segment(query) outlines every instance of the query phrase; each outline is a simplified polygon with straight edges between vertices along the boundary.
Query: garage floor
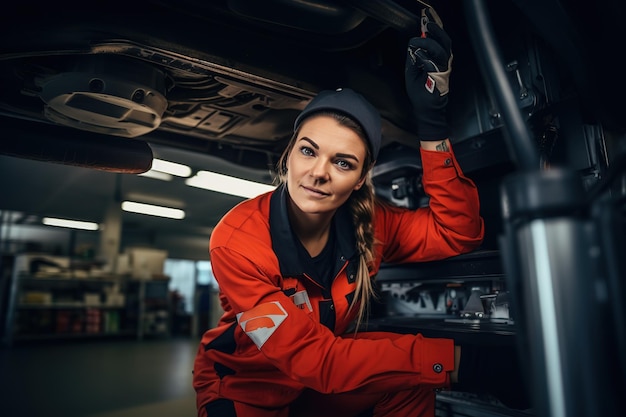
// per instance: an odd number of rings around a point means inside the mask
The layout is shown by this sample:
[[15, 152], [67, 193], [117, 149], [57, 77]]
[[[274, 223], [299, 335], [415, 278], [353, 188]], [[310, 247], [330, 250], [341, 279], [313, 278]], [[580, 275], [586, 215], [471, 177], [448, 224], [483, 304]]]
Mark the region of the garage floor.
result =
[[191, 383], [193, 362], [198, 343], [194, 338], [135, 341], [131, 340], [111, 340], [58, 342], [35, 345], [0, 347], [0, 415], [4, 417], [190, 417], [196, 416], [194, 392]]

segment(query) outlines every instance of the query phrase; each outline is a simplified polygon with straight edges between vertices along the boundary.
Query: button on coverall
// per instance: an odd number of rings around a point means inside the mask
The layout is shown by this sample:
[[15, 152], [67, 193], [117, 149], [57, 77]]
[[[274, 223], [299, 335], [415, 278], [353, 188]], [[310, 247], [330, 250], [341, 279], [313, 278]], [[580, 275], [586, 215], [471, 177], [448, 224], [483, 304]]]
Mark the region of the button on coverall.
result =
[[[326, 394], [351, 393], [384, 399], [374, 410], [375, 415], [398, 416], [434, 415], [434, 389], [449, 388], [449, 373], [454, 367], [453, 340], [379, 332], [361, 333], [347, 332], [356, 317], [357, 308], [349, 309], [354, 293], [358, 257], [354, 243], [354, 228], [346, 209], [337, 211], [334, 223], [337, 239], [336, 274], [330, 289], [324, 289], [299, 260], [288, 220], [286, 187], [282, 186], [273, 191], [241, 203], [224, 216], [212, 233], [209, 248], [212, 267], [220, 289], [219, 298], [224, 312], [216, 327], [208, 330], [202, 337], [194, 366], [193, 385], [197, 393], [198, 416], [206, 416], [206, 403], [226, 404], [235, 410], [238, 417], [269, 416], [288, 417], [290, 405], [305, 391]], [[375, 277], [381, 263], [402, 263], [437, 260], [474, 250], [482, 243], [485, 227], [479, 213], [479, 200], [475, 184], [464, 176], [452, 152], [422, 151], [423, 186], [430, 198], [429, 207], [410, 210], [377, 203], [373, 219], [375, 231], [375, 259], [370, 275]], [[402, 395], [386, 395], [406, 391], [419, 398], [419, 405], [403, 406], [407, 401]]]

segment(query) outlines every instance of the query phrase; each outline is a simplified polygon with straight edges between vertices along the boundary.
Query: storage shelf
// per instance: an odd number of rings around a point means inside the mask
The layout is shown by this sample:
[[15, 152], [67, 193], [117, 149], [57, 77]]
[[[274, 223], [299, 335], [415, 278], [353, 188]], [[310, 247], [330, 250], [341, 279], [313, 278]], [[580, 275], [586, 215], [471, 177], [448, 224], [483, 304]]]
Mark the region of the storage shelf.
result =
[[67, 339], [80, 339], [91, 338], [114, 337], [132, 337], [136, 336], [136, 330], [129, 330], [127, 331], [111, 332], [89, 333], [60, 333], [38, 334], [18, 334], [13, 336], [13, 341], [31, 341], [44, 340]]
[[27, 281], [40, 282], [71, 282], [96, 283], [107, 284], [116, 283], [121, 281], [125, 279], [123, 276], [102, 278], [96, 277], [85, 278], [75, 277], [68, 277], [50, 276], [46, 275], [42, 276], [35, 276], [28, 274], [19, 274], [18, 278], [25, 282]]
[[38, 340], [133, 336], [139, 340], [148, 335], [170, 335], [169, 279], [149, 280], [134, 279], [128, 275], [111, 275], [92, 277], [45, 274], [35, 275], [13, 269], [11, 277], [11, 282], [3, 344], [10, 346], [14, 341], [34, 341]]
[[16, 305], [16, 309], [22, 310], [33, 309], [97, 309], [108, 310], [125, 309], [125, 306], [96, 305], [79, 304], [71, 303], [66, 303], [42, 304], [33, 304], [24, 303]]

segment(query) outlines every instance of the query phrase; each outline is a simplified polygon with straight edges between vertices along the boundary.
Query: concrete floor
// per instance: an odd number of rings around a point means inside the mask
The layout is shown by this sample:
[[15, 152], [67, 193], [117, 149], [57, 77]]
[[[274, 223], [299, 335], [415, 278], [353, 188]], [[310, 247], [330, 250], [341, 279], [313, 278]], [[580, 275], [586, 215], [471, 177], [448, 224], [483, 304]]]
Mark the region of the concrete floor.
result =
[[191, 383], [193, 362], [199, 341], [193, 338], [174, 338], [142, 341], [116, 339], [60, 342], [0, 348], [0, 416], [9, 417], [196, 417], [195, 396]]

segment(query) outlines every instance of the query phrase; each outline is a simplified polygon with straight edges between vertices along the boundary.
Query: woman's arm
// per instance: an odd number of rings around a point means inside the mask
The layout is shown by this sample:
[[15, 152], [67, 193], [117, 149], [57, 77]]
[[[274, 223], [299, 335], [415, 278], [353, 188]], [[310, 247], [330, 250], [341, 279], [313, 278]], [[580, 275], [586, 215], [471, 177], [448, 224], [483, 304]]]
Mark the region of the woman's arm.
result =
[[[218, 247], [211, 250], [213, 270], [224, 296], [229, 302], [228, 314], [237, 320], [238, 324], [234, 337], [241, 341], [244, 332], [256, 346], [238, 346], [239, 354], [250, 356], [260, 351], [268, 362], [290, 378], [322, 393], [345, 392], [360, 389], [376, 392], [408, 389], [420, 385], [443, 388], [449, 385], [451, 372], [454, 366], [452, 340], [432, 338], [425, 338], [421, 336], [385, 333], [375, 338], [373, 332], [356, 338], [344, 338], [335, 336], [332, 331], [310, 317], [306, 310], [298, 307], [272, 280], [273, 272], [263, 271], [263, 260], [256, 259], [256, 250], [252, 255], [255, 259], [251, 260], [247, 255], [224, 247]], [[263, 369], [264, 365], [256, 362], [257, 369]]]
[[480, 214], [480, 204], [477, 189], [473, 181], [464, 175], [456, 159], [450, 143], [448, 139], [441, 141], [422, 141], [421, 158], [422, 162], [424, 191], [429, 198], [428, 206], [412, 210], [401, 208], [382, 207], [376, 214], [377, 218], [376, 223], [378, 240], [382, 243], [383, 262], [393, 263], [416, 262], [442, 259], [468, 252], [477, 248], [482, 242], [484, 235], [484, 224]]

